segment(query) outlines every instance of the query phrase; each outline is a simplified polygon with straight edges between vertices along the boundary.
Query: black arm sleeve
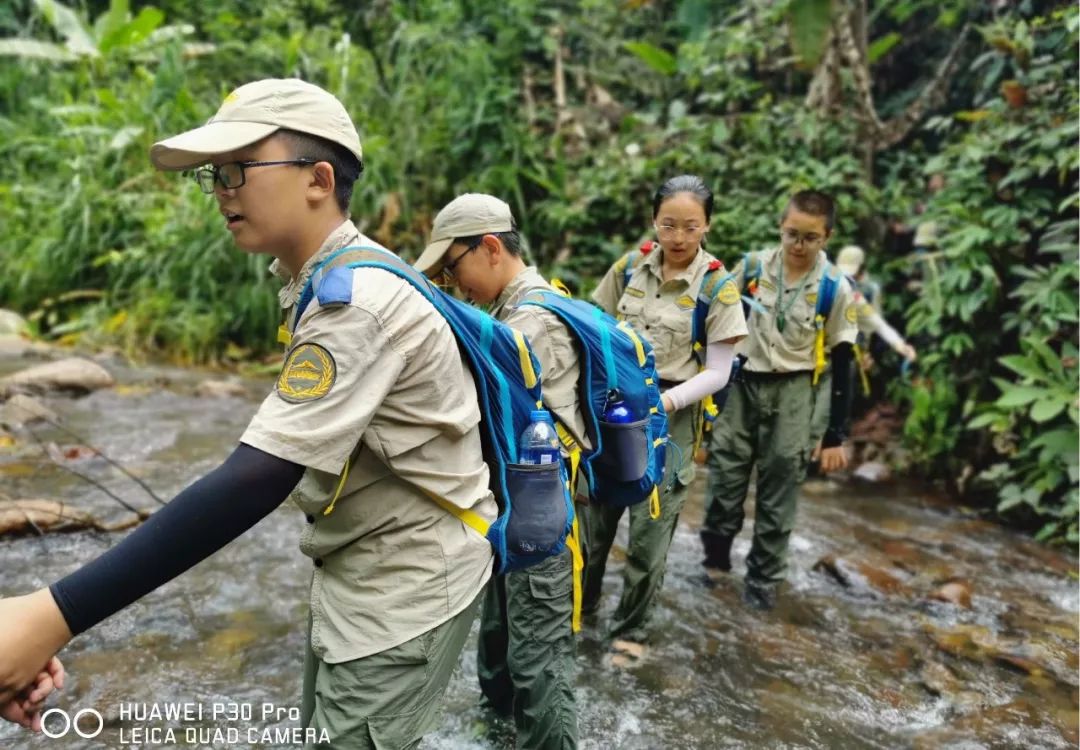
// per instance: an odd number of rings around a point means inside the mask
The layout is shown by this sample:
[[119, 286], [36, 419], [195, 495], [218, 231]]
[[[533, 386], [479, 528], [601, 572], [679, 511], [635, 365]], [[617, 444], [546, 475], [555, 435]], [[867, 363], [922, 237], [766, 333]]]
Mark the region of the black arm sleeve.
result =
[[847, 437], [847, 427], [850, 414], [851, 402], [853, 350], [852, 343], [842, 342], [831, 349], [832, 379], [832, 387], [828, 428], [824, 434], [822, 442], [822, 448], [830, 448], [840, 446]]
[[223, 464], [184, 490], [114, 547], [83, 567], [52, 585], [50, 590], [72, 633], [81, 633], [182, 573], [241, 535], [282, 503], [302, 477], [305, 468], [241, 443]]

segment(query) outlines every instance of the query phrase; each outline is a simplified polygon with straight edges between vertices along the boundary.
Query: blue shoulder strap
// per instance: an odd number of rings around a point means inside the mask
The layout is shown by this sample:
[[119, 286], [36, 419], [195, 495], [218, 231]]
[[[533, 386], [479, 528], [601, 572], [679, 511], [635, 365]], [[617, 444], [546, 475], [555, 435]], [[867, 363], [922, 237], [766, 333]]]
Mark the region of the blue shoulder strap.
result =
[[[390, 263], [396, 260], [415, 275], [419, 274], [387, 249], [372, 245], [345, 247], [333, 252], [318, 264], [303, 287], [289, 327], [291, 331], [295, 331], [296, 326], [310, 302], [315, 298], [317, 289], [320, 305], [327, 306], [351, 303], [352, 275], [350, 270], [344, 267], [347, 254], [366, 253], [375, 253], [372, 257]], [[414, 286], [418, 286], [413, 279], [408, 279], [414, 282]]]
[[628, 286], [636, 266], [642, 255], [639, 250], [634, 250], [623, 256], [623, 290]]
[[831, 313], [839, 283], [840, 275], [835, 266], [826, 260], [826, 268], [819, 285], [817, 300], [815, 311], [815, 316], [820, 315], [824, 318], [827, 319]]
[[744, 312], [748, 318], [751, 310], [755, 310], [762, 314], [767, 312], [762, 304], [747, 292], [751, 283], [760, 279], [764, 267], [759, 252], [748, 252], [743, 254], [743, 280], [742, 299], [744, 303]]
[[726, 283], [734, 278], [734, 272], [727, 272], [722, 267], [716, 270], [710, 270], [705, 273], [696, 301], [692, 323], [692, 342], [693, 354], [700, 364], [704, 365], [706, 346], [706, 323], [710, 308], [714, 300]]

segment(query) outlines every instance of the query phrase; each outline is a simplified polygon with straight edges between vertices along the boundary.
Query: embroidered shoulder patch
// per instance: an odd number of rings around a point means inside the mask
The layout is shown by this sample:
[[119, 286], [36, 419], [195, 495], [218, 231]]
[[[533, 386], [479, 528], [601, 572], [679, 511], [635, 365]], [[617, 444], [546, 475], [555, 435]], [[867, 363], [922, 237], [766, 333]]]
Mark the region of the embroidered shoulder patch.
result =
[[645, 292], [642, 290], [630, 287], [625, 289], [625, 293], [637, 298], [642, 298], [645, 296]]
[[676, 305], [683, 309], [693, 309], [696, 305], [695, 299], [687, 295], [683, 295], [676, 299]]
[[852, 304], [847, 307], [845, 313], [845, 317], [849, 323], [857, 323], [858, 313], [858, 309], [856, 305]]
[[299, 403], [316, 400], [328, 394], [336, 379], [336, 364], [331, 354], [323, 347], [317, 344], [302, 344], [294, 349], [287, 357], [276, 385], [277, 394], [284, 400], [291, 403]]
[[738, 288], [733, 280], [728, 280], [722, 287], [717, 295], [717, 299], [724, 305], [731, 305], [735, 304], [739, 301], [740, 297]]

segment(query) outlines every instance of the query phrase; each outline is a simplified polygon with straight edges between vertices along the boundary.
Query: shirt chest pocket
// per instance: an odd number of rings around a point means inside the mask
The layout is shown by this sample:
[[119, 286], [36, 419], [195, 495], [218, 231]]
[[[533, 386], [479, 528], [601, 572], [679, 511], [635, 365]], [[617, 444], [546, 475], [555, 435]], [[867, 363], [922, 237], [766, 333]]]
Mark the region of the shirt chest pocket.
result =
[[[804, 291], [795, 300], [787, 299], [783, 307], [787, 308], [784, 318], [785, 322], [783, 337], [786, 343], [794, 350], [801, 350], [810, 348], [813, 344], [816, 332], [815, 315], [817, 294]], [[786, 298], [796, 292], [785, 292]]]
[[681, 354], [692, 355], [692, 333], [694, 309], [681, 307], [669, 300], [658, 300], [660, 309], [654, 331], [650, 331], [655, 349], [665, 354], [664, 360], [670, 360]]
[[648, 318], [648, 311], [645, 304], [644, 292], [630, 287], [623, 295], [618, 304], [618, 319], [628, 321], [639, 333], [644, 333], [647, 327], [651, 322]]

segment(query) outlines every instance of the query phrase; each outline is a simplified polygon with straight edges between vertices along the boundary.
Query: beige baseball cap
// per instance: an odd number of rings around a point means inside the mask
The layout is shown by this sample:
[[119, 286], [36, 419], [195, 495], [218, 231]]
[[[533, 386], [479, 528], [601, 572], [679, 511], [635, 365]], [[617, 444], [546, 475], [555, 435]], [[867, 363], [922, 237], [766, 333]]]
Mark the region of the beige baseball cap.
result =
[[855, 276], [864, 263], [865, 253], [861, 247], [854, 245], [847, 245], [842, 248], [837, 256], [836, 265], [843, 273], [849, 276]]
[[248, 146], [281, 129], [288, 129], [320, 137], [343, 146], [362, 161], [361, 144], [355, 126], [341, 102], [334, 96], [320, 87], [298, 79], [265, 79], [240, 86], [227, 96], [216, 114], [203, 126], [155, 143], [150, 150], [151, 162], [160, 170], [182, 170], [194, 168], [210, 161], [213, 156]]
[[456, 198], [444, 207], [435, 217], [428, 245], [414, 265], [417, 270], [432, 277], [441, 270], [445, 253], [456, 238], [511, 231], [514, 227], [512, 213], [508, 204], [493, 196], [485, 194], [467, 193]]

